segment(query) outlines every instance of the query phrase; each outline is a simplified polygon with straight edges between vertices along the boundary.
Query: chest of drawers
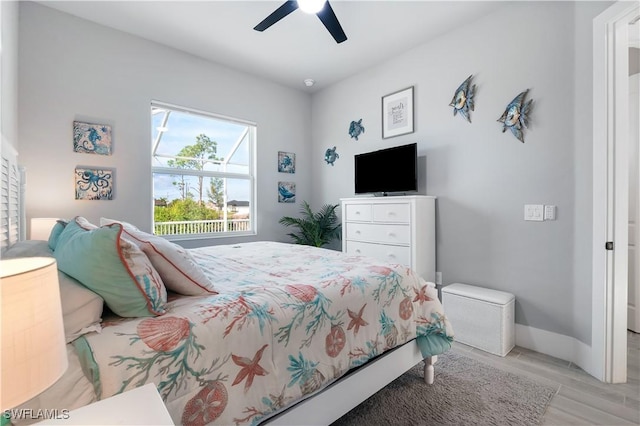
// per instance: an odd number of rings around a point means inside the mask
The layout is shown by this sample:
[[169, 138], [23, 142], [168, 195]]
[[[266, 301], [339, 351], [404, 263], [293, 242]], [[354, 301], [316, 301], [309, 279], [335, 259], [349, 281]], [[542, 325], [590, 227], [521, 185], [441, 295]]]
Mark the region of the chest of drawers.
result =
[[370, 256], [387, 262], [408, 265], [427, 281], [435, 281], [435, 196], [393, 196], [391, 197], [366, 197], [341, 199], [342, 225], [343, 238], [342, 243], [342, 251], [351, 254]]

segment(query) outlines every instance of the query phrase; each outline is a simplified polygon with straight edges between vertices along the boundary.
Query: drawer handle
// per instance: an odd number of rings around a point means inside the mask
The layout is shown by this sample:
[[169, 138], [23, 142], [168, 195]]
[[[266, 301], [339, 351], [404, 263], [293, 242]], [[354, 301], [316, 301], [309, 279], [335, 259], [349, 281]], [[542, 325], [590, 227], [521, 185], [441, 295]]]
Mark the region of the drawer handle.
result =
[[391, 211], [389, 211], [388, 214], [388, 216], [394, 216], [395, 214], [395, 212]]
[[390, 252], [387, 256], [392, 259], [395, 259], [396, 258], [395, 254], [391, 253]]
[[356, 215], [360, 215], [361, 214], [360, 211], [356, 211], [355, 213]]
[[360, 230], [356, 230], [355, 233], [355, 234], [359, 234], [357, 235], [361, 234], [361, 231]]
[[360, 249], [356, 249], [355, 252], [356, 253], [360, 254]]
[[392, 232], [388, 232], [388, 237], [395, 237], [396, 235]]

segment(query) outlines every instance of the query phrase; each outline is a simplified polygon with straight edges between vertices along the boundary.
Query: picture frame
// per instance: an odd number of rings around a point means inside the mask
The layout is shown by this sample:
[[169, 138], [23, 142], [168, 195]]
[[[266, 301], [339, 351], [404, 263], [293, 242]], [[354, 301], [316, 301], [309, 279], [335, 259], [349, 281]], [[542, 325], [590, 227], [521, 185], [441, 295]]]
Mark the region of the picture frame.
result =
[[382, 97], [382, 138], [384, 139], [411, 133], [414, 133], [414, 85]]
[[295, 173], [295, 153], [290, 152], [278, 151], [278, 172], [283, 173], [291, 173], [291, 174]]
[[295, 193], [296, 195], [296, 186], [295, 182], [284, 182], [280, 181], [282, 182], [278, 182], [278, 203], [296, 203]]
[[102, 168], [76, 167], [74, 173], [75, 200], [113, 200], [114, 169]]
[[89, 123], [77, 121], [73, 121], [74, 152], [102, 155], [112, 155], [112, 130], [110, 125]]

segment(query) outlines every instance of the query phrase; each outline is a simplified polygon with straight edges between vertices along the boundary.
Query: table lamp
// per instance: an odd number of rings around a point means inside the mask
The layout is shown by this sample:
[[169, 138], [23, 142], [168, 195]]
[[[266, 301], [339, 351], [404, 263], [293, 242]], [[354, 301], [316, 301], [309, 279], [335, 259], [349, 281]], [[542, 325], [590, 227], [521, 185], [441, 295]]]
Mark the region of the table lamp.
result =
[[38, 395], [58, 380], [67, 369], [68, 363], [66, 352], [63, 322], [56, 261], [52, 258], [33, 257], [0, 260], [0, 328], [1, 332], [0, 371], [0, 410], [4, 411], [15, 407]]

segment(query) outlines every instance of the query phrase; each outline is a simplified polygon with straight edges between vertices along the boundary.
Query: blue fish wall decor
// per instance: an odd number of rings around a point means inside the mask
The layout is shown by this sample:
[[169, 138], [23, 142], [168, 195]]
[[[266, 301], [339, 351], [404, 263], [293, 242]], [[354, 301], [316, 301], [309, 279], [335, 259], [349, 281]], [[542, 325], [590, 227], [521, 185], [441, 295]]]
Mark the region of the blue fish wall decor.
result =
[[324, 158], [327, 164], [334, 165], [334, 163], [339, 157], [338, 153], [336, 152], [336, 148], [335, 146], [332, 148], [328, 148], [325, 153], [325, 158]]
[[524, 138], [523, 129], [528, 127], [528, 121], [532, 106], [532, 99], [525, 102], [525, 98], [528, 93], [529, 89], [527, 89], [519, 94], [509, 103], [501, 117], [496, 121], [503, 123], [502, 133], [509, 129], [517, 139], [524, 143]]
[[357, 141], [360, 134], [365, 132], [365, 128], [362, 124], [362, 119], [357, 120], [359, 121], [353, 121], [350, 123], [349, 130], [349, 135]]
[[469, 110], [474, 111], [474, 98], [476, 85], [471, 85], [471, 82], [473, 75], [470, 75], [457, 89], [449, 105], [453, 107], [453, 115], [455, 116], [459, 112], [461, 116], [465, 118], [470, 123], [471, 121]]

